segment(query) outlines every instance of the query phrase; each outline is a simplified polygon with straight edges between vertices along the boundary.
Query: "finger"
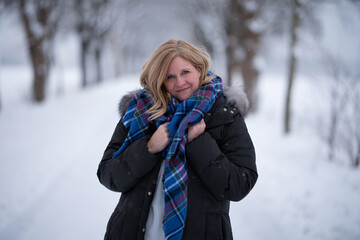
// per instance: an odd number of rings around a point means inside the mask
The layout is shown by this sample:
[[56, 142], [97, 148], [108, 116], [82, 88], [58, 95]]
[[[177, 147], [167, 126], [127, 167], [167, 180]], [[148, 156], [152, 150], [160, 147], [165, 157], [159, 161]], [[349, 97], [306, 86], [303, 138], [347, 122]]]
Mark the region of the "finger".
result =
[[168, 139], [168, 141], [171, 137], [170, 133], [170, 129], [166, 127], [168, 126], [167, 125], [170, 123], [168, 122], [163, 125], [165, 125], [165, 129], [166, 135]]

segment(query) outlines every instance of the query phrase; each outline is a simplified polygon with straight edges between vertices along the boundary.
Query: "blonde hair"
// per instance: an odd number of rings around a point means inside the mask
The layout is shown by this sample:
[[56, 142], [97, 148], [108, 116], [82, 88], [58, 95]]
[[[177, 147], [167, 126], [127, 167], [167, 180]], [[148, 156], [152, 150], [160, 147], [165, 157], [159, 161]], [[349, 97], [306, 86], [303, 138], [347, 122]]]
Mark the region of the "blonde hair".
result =
[[207, 52], [203, 49], [199, 48], [188, 42], [183, 40], [168, 40], [168, 41], [159, 46], [144, 65], [142, 69], [142, 73], [140, 77], [140, 83], [152, 96], [155, 104], [147, 111], [150, 115], [150, 121], [162, 115], [166, 112], [168, 102], [171, 100], [163, 84], [164, 83], [170, 62], [177, 56], [179, 56], [190, 62], [195, 68], [200, 69], [200, 86], [211, 81], [212, 76], [207, 76], [207, 73], [211, 65], [211, 60]]

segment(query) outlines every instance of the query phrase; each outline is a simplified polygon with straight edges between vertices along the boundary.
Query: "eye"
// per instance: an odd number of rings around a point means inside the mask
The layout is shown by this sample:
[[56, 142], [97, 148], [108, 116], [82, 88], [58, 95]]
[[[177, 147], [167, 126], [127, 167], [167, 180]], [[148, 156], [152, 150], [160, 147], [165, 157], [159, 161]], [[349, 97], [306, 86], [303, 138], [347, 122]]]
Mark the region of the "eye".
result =
[[166, 78], [166, 80], [173, 78], [174, 78], [174, 75], [168, 75]]
[[187, 74], [191, 71], [185, 70], [181, 72], [183, 73], [181, 74]]

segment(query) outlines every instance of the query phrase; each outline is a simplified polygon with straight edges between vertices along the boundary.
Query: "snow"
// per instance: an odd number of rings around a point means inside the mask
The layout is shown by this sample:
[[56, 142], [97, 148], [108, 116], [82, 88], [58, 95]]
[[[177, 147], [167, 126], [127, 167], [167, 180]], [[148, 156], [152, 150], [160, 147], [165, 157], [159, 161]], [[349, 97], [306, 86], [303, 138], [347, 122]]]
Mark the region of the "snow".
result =
[[[138, 87], [138, 75], [125, 76], [120, 79], [108, 80], [102, 85], [82, 90], [73, 82], [79, 72], [69, 69], [63, 69], [64, 89], [63, 95], [51, 94], [46, 102], [39, 105], [28, 103], [31, 71], [27, 68], [4, 67], [0, 68], [0, 84], [2, 107], [0, 114], [0, 239], [12, 240], [45, 239], [59, 240], [102, 239], [109, 218], [119, 198], [119, 194], [109, 191], [99, 183], [96, 174], [97, 166], [119, 118], [117, 111], [117, 103], [123, 94]], [[259, 84], [260, 107], [258, 112], [246, 118], [246, 122], [256, 148], [259, 179], [251, 193], [242, 201], [231, 204], [231, 217], [234, 239], [270, 240], [275, 239], [312, 239], [317, 240], [360, 239], [360, 178], [359, 169], [353, 169], [338, 161], [329, 162], [326, 158], [326, 151], [315, 130], [303, 121], [308, 106], [301, 96], [308, 91], [308, 82], [304, 79], [300, 79], [295, 86], [293, 132], [289, 137], [282, 134], [282, 111], [285, 88], [283, 77], [264, 73]], [[57, 87], [53, 84], [48, 87], [50, 92]]]

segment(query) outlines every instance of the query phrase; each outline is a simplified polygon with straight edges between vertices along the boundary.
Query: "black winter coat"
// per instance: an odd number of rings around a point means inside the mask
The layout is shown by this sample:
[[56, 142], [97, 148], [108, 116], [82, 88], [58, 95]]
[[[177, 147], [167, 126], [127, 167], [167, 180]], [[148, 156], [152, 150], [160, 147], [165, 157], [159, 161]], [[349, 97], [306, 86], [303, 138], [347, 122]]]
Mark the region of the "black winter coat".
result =
[[[221, 95], [216, 101], [205, 117], [206, 129], [204, 133], [186, 145], [186, 153], [188, 164], [188, 175], [189, 179], [187, 216], [182, 240], [208, 240], [233, 239], [229, 216], [229, 207], [230, 201], [238, 201], [245, 197], [253, 187], [257, 179], [257, 172], [255, 162], [255, 151], [243, 119], [236, 104], [231, 104], [229, 100], [234, 100]], [[156, 129], [154, 125], [149, 128], [148, 135], [132, 143], [120, 155], [113, 159], [112, 154], [119, 149], [126, 137], [128, 132], [120, 120], [100, 162], [97, 174], [101, 183], [110, 190], [122, 193], [120, 200], [109, 220], [105, 236], [105, 240], [137, 240], [144, 239], [145, 228], [149, 211], [156, 185], [158, 173], [162, 162], [160, 154], [153, 155], [148, 152], [146, 144], [149, 139]]]

